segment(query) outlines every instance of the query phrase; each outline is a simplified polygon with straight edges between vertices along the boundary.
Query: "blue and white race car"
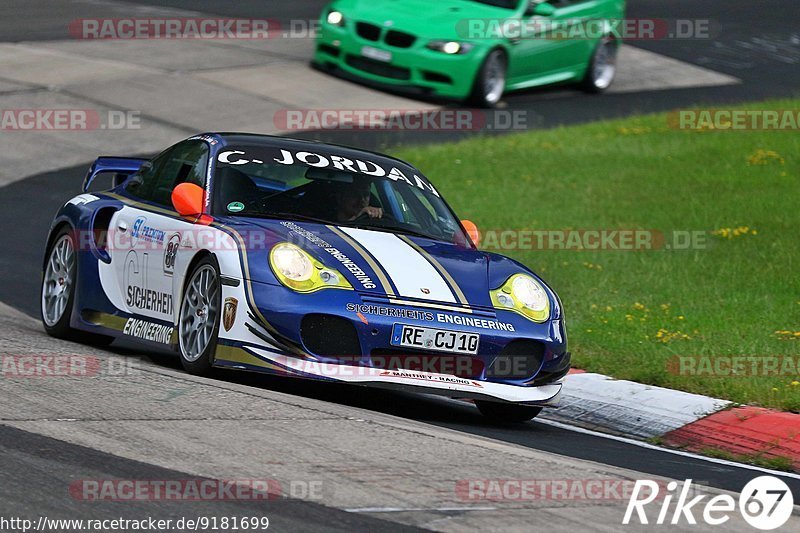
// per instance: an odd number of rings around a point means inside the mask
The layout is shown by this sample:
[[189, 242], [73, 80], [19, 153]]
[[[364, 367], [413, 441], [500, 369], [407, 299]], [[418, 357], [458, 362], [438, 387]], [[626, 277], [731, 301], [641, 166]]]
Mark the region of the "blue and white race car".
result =
[[[536, 416], [543, 406], [556, 405], [570, 364], [562, 307], [555, 293], [534, 273], [515, 260], [478, 250], [466, 229], [475, 226], [458, 220], [432, 183], [410, 164], [387, 156], [334, 145], [260, 135], [212, 133], [189, 137], [151, 160], [101, 157], [91, 166], [81, 194], [68, 201], [55, 216], [47, 241], [41, 296], [41, 314], [45, 329], [52, 336], [104, 343], [122, 336], [150, 346], [173, 347], [190, 373], [209, 373], [215, 366], [473, 399], [482, 413], [498, 421], [526, 421]], [[114, 187], [104, 192], [90, 192], [96, 176], [111, 172]]]

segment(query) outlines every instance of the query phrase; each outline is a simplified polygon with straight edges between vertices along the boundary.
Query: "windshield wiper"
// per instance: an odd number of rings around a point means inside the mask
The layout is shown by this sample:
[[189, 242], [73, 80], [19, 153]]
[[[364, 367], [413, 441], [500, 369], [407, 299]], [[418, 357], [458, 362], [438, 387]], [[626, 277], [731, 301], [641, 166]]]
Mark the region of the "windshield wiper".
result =
[[384, 225], [386, 226], [359, 224], [353, 224], [339, 223], [338, 225], [356, 228], [391, 232], [433, 240], [443, 241], [443, 237], [437, 237], [414, 230], [402, 227]]
[[312, 222], [324, 224], [332, 224], [332, 221], [311, 216], [296, 213], [276, 212], [272, 212], [268, 213], [261, 213], [247, 214], [244, 216], [251, 216], [259, 218], [281, 219]]

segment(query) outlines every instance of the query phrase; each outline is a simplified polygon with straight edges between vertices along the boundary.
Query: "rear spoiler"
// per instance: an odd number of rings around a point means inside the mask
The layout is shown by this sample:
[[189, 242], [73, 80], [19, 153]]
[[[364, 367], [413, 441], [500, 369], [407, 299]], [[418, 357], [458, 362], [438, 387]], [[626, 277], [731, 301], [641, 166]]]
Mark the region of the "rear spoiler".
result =
[[115, 187], [122, 183], [131, 175], [138, 171], [143, 165], [150, 160], [142, 158], [113, 157], [104, 157], [97, 158], [91, 166], [83, 182], [82, 189], [86, 193], [97, 175], [104, 173], [115, 173], [113, 180], [113, 186]]

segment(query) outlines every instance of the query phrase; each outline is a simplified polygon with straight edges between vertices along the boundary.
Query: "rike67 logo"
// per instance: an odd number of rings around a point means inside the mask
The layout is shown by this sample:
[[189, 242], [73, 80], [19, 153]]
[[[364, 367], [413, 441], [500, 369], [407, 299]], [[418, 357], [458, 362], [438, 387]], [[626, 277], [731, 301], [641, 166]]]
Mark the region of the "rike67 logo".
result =
[[[686, 524], [694, 525], [698, 523], [695, 513], [708, 525], [716, 526], [725, 524], [737, 510], [749, 525], [759, 530], [768, 531], [777, 529], [787, 523], [793, 511], [794, 501], [790, 488], [780, 479], [770, 476], [760, 476], [747, 483], [740, 494], [738, 504], [732, 496], [725, 494], [717, 495], [704, 502], [708, 495], [704, 494], [693, 496], [692, 491], [692, 480], [688, 479], [679, 487], [678, 482], [672, 481], [666, 485], [667, 495], [659, 494], [659, 489], [664, 486], [650, 480], [637, 480], [630, 498], [622, 523], [628, 525], [635, 514], [640, 524], [668, 524], [676, 525], [685, 520]], [[650, 509], [658, 512], [657, 517], [648, 516], [645, 506], [658, 500], [658, 503]], [[669, 509], [675, 500], [673, 509]]]

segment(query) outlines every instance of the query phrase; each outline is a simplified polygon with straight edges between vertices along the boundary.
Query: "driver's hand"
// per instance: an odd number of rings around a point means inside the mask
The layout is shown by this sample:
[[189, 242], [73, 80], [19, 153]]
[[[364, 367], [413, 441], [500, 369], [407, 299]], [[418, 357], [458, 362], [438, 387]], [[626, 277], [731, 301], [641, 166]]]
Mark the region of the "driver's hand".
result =
[[382, 218], [383, 214], [383, 210], [379, 207], [368, 206], [364, 208], [361, 211], [358, 216], [364, 215], [365, 214], [371, 218]]

